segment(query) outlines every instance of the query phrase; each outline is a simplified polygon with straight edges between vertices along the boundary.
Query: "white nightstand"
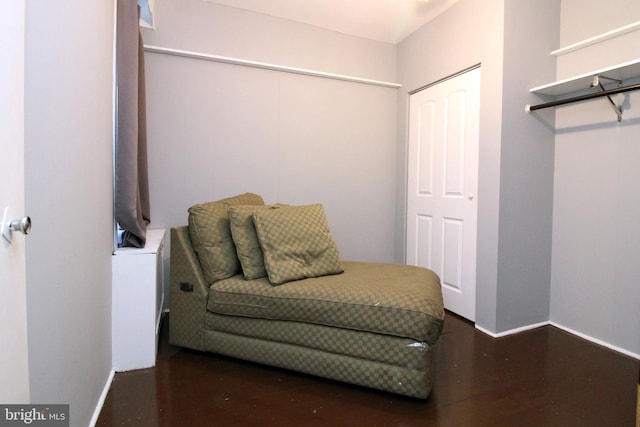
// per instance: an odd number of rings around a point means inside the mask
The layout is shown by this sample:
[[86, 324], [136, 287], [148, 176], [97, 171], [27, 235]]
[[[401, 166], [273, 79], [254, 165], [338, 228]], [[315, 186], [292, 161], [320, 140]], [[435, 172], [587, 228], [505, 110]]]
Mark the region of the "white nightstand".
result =
[[147, 230], [147, 240], [144, 248], [118, 248], [112, 258], [112, 363], [115, 371], [124, 371], [155, 366], [159, 330], [164, 298], [163, 275], [163, 254], [165, 230]]

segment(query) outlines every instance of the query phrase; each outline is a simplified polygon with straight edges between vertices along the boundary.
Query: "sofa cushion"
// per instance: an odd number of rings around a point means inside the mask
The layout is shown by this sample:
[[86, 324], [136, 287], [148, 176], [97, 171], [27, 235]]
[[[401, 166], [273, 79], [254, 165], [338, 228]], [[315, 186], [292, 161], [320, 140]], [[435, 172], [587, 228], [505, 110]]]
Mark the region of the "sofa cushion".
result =
[[323, 207], [319, 204], [302, 206], [283, 206], [271, 209], [258, 210], [252, 215], [257, 235], [264, 257], [265, 268], [271, 284], [281, 284], [289, 281], [332, 274], [338, 274], [343, 272], [343, 268], [338, 251], [330, 232]]
[[424, 357], [430, 347], [410, 338], [315, 324], [290, 321], [253, 318], [249, 317], [222, 315], [208, 311], [205, 317], [205, 330], [238, 336], [244, 339], [256, 339], [289, 344], [319, 351], [325, 354], [329, 353], [338, 354], [400, 366], [406, 366], [410, 364], [415, 369], [429, 369], [425, 365], [428, 359]]
[[260, 246], [253, 221], [253, 214], [259, 210], [268, 209], [274, 209], [280, 206], [285, 206], [280, 204], [272, 206], [240, 205], [236, 206], [231, 206], [228, 211], [232, 237], [235, 244], [236, 250], [242, 269], [245, 280], [250, 280], [266, 276], [265, 264], [262, 250]]
[[257, 318], [300, 322], [358, 330], [404, 337], [431, 344], [435, 343], [442, 329], [444, 312], [440, 281], [437, 275], [429, 269], [399, 264], [344, 262], [344, 273], [340, 275], [325, 276], [289, 282], [280, 286], [272, 286], [266, 277], [248, 281], [239, 275], [214, 283], [210, 288], [207, 309], [213, 313]]
[[188, 209], [189, 214], [188, 218], [189, 232], [206, 280], [209, 283], [230, 277], [240, 272], [241, 266], [237, 256], [235, 247], [231, 234], [228, 213], [228, 207], [235, 205], [264, 205], [264, 201], [259, 195], [250, 193], [240, 195], [208, 203], [194, 205]]

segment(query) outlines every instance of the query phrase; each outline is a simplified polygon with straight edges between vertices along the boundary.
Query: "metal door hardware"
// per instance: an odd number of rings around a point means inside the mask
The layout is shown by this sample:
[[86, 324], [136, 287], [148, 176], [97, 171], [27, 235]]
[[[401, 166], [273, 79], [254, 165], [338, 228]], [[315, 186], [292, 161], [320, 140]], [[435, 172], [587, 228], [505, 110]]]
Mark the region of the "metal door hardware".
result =
[[12, 220], [8, 219], [11, 217], [9, 207], [5, 207], [4, 212], [2, 218], [2, 222], [0, 222], [0, 232], [5, 240], [10, 244], [12, 240], [12, 231], [20, 232], [25, 235], [27, 235], [30, 233], [32, 224], [29, 216], [25, 216], [20, 219]]

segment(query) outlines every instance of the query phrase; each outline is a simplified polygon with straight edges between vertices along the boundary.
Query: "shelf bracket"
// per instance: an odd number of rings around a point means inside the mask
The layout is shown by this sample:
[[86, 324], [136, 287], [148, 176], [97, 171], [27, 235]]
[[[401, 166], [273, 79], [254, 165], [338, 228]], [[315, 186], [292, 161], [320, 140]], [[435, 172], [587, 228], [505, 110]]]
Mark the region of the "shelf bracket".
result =
[[[600, 80], [604, 79], [617, 82], [619, 87], [623, 86], [621, 80], [611, 78], [604, 76], [595, 75], [591, 83], [590, 87], [599, 87], [603, 92], [607, 91]], [[613, 109], [617, 116], [617, 121], [620, 122], [622, 121], [622, 105], [616, 104], [611, 97], [611, 95], [606, 95], [606, 96], [610, 103]]]

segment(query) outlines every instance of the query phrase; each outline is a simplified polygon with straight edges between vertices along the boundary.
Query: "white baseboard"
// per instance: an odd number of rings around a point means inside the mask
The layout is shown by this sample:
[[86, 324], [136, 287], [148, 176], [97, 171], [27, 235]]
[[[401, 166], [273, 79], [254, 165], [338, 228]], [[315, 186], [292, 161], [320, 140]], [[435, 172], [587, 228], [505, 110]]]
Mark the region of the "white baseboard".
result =
[[97, 404], [90, 422], [89, 427], [95, 427], [96, 424], [105, 401], [116, 371], [112, 368], [103, 388], [103, 390], [101, 394]]
[[544, 322], [542, 322], [521, 327], [501, 332], [497, 333], [492, 332], [477, 325], [475, 327], [480, 331], [494, 338], [498, 338], [519, 333], [530, 330], [549, 325], [550, 324], [549, 320]]
[[552, 321], [546, 321], [496, 333], [492, 332], [477, 325], [474, 327], [478, 330], [494, 338], [498, 338], [530, 330], [549, 325], [553, 326], [566, 332], [607, 348], [630, 357], [640, 360], [640, 355], [616, 346], [599, 339], [595, 338]]
[[549, 324], [571, 334], [578, 336], [584, 339], [612, 350], [630, 357], [640, 360], [640, 355], [606, 342], [602, 340], [595, 338], [583, 333], [579, 332], [567, 327], [551, 321]]

